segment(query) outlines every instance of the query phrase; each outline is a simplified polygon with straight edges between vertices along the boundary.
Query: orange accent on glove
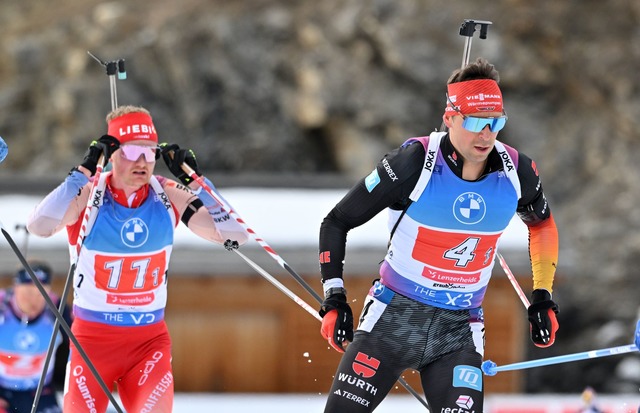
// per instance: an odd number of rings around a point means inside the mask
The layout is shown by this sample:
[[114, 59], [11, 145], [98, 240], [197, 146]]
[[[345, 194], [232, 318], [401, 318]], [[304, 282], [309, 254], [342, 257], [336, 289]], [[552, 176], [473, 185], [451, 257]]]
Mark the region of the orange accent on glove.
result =
[[336, 335], [334, 334], [338, 315], [338, 310], [331, 310], [322, 318], [321, 333], [322, 337], [326, 339], [331, 346], [337, 351], [343, 353], [345, 351], [341, 343], [337, 343], [334, 339]]
[[549, 340], [545, 343], [542, 343], [534, 339], [534, 345], [540, 348], [545, 348], [549, 347], [553, 345], [555, 341], [556, 332], [557, 332], [559, 328], [559, 324], [557, 320], [556, 313], [553, 309], [547, 309], [547, 313], [551, 326], [550, 331], [547, 331], [548, 337], [544, 339]]

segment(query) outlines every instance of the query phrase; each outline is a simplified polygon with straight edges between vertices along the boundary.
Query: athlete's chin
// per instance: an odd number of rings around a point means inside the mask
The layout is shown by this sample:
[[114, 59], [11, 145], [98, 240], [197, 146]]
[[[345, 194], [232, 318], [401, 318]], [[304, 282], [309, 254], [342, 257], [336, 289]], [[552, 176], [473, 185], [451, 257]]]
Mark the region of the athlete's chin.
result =
[[150, 174], [136, 174], [131, 177], [131, 182], [136, 185], [140, 185], [140, 186], [148, 184], [150, 181]]
[[479, 154], [477, 153], [472, 156], [469, 156], [467, 160], [475, 163], [480, 163], [485, 162], [488, 157], [488, 153], [486, 154], [481, 153]]

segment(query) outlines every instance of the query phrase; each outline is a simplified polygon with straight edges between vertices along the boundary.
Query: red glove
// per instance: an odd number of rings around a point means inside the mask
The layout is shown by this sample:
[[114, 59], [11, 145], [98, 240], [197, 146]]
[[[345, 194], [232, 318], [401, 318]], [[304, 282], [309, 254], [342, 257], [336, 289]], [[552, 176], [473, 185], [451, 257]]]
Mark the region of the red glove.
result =
[[559, 327], [556, 315], [558, 312], [558, 306], [551, 299], [551, 294], [547, 291], [543, 289], [535, 289], [532, 294], [532, 303], [528, 309], [528, 318], [530, 325], [531, 339], [537, 347], [543, 348], [551, 346], [555, 340], [555, 334]]
[[346, 300], [346, 291], [342, 288], [335, 289], [333, 288], [328, 291], [319, 313], [322, 318], [321, 335], [328, 341], [331, 346], [339, 352], [345, 352], [344, 344], [353, 341], [353, 318], [352, 311]]

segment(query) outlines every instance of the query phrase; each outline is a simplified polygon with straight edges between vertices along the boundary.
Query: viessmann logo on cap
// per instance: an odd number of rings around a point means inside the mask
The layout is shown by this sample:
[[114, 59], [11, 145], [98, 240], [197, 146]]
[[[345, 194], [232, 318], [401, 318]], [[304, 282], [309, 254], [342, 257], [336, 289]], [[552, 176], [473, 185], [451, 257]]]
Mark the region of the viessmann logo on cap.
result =
[[448, 84], [447, 86], [447, 105], [444, 112], [449, 116], [458, 114], [469, 115], [479, 112], [503, 112], [503, 102], [502, 93], [496, 81], [489, 79], [478, 79]]

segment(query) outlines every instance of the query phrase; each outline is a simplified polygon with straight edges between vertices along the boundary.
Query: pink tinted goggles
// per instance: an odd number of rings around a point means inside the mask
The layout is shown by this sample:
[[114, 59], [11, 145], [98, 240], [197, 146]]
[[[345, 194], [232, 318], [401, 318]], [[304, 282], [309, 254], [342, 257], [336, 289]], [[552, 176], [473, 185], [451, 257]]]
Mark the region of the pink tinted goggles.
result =
[[144, 156], [146, 163], [154, 162], [157, 158], [157, 154], [158, 148], [155, 146], [147, 146], [127, 144], [120, 146], [122, 157], [130, 161], [136, 162], [140, 157], [140, 156]]

